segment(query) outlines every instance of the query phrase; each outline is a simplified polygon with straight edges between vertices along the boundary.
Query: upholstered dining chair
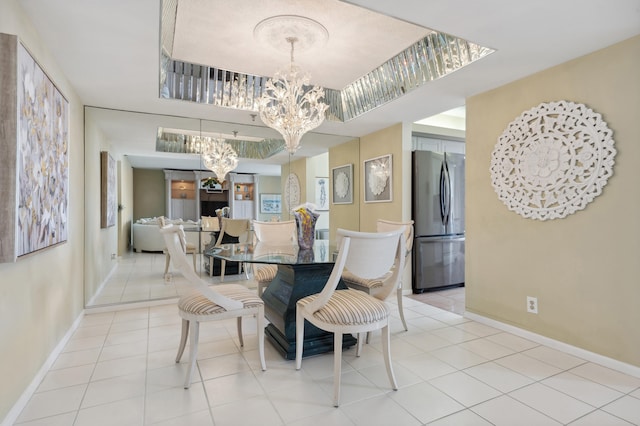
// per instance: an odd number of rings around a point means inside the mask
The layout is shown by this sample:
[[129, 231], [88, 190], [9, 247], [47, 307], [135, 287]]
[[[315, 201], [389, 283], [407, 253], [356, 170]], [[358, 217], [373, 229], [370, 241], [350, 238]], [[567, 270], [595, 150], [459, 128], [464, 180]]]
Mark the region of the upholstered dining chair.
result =
[[[296, 224], [295, 220], [276, 222], [269, 222], [253, 220], [254, 244], [259, 242], [271, 244], [279, 246], [296, 245]], [[258, 295], [262, 295], [263, 291], [274, 278], [277, 272], [277, 266], [273, 265], [253, 263], [253, 269], [254, 277], [258, 284]]]
[[[196, 272], [196, 261], [197, 251], [196, 246], [190, 243], [186, 243], [186, 254], [192, 254], [193, 268]], [[165, 265], [164, 276], [166, 276], [168, 272], [171, 261], [171, 256], [166, 246], [163, 248], [163, 252], [165, 255]], [[158, 218], [158, 224], [160, 229], [166, 226], [166, 219], [163, 215]]]
[[182, 319], [182, 328], [180, 342], [176, 359], [176, 363], [180, 362], [186, 345], [187, 339], [190, 334], [190, 346], [189, 363], [184, 384], [185, 389], [190, 387], [197, 356], [199, 335], [199, 326], [201, 322], [237, 318], [237, 329], [240, 345], [244, 346], [242, 331], [242, 316], [254, 316], [257, 321], [258, 350], [262, 371], [267, 370], [264, 355], [264, 303], [254, 292], [241, 285], [235, 284], [223, 284], [210, 287], [189, 266], [185, 251], [186, 241], [183, 226], [169, 225], [160, 229], [174, 265], [189, 282], [190, 288], [178, 301], [179, 314]]
[[[239, 242], [249, 242], [250, 223], [249, 219], [232, 219], [223, 217], [220, 232], [217, 240], [215, 246], [219, 246], [226, 243], [224, 241], [225, 236], [229, 236], [235, 238]], [[221, 266], [220, 283], [224, 280], [226, 265], [226, 261], [221, 258]], [[241, 273], [244, 266], [244, 269], [246, 278], [249, 279], [248, 271], [246, 266], [241, 261], [239, 265], [240, 273]], [[210, 276], [213, 276], [213, 259], [211, 259]]]
[[[388, 284], [387, 280], [391, 277], [390, 272], [384, 276], [378, 277], [371, 279], [362, 279], [355, 276], [349, 271], [345, 270], [342, 277], [346, 285], [355, 289], [364, 291], [383, 301], [389, 294], [384, 288]], [[411, 253], [413, 245], [414, 233], [413, 220], [405, 222], [401, 222], [377, 219], [377, 232], [388, 232], [402, 229], [405, 241], [405, 266], [407, 259]], [[396, 292], [399, 315], [405, 331], [409, 331], [407, 325], [404, 315], [402, 285], [402, 270], [401, 273], [401, 278], [398, 283]], [[369, 335], [367, 335], [367, 343], [369, 339]]]
[[[361, 291], [348, 288], [338, 290], [337, 288], [345, 267], [358, 278], [369, 279], [382, 276], [389, 272], [394, 285], [386, 287], [390, 293], [398, 285], [405, 261], [404, 250], [404, 241], [401, 230], [384, 233], [367, 233], [338, 229], [337, 234], [340, 241], [337, 258], [330, 276], [321, 292], [299, 299], [296, 306], [296, 368], [300, 370], [302, 363], [305, 319], [318, 328], [334, 333], [334, 406], [339, 406], [342, 348], [343, 333], [357, 333], [360, 338], [365, 332], [382, 329], [382, 350], [388, 376], [393, 389], [398, 390], [391, 362], [389, 322], [390, 313], [386, 304], [381, 300]], [[360, 355], [361, 341], [359, 337], [356, 355]]]

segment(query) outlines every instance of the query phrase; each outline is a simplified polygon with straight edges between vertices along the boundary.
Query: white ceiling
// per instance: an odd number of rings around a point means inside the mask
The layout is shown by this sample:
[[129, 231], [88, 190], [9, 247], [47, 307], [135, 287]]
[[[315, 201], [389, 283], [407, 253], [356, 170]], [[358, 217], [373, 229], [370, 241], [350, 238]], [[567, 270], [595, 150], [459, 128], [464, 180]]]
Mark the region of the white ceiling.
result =
[[[396, 24], [369, 12], [374, 11], [423, 27], [448, 33], [497, 50], [485, 58], [346, 123], [326, 122], [302, 140], [303, 148], [295, 155], [303, 157], [315, 155], [349, 138], [365, 135], [398, 122], [413, 122], [463, 105], [466, 98], [605, 47], [640, 33], [640, 0], [546, 0], [526, 1], [500, 0], [358, 0], [349, 2], [306, 0], [179, 0], [179, 4], [191, 4], [199, 8], [196, 15], [186, 16], [177, 28], [187, 31], [175, 39], [191, 52], [215, 50], [220, 62], [206, 64], [241, 72], [268, 75], [288, 63], [288, 54], [271, 51], [253, 40], [254, 25], [270, 15], [288, 14], [312, 17], [328, 29], [329, 39], [325, 46], [309, 52], [296, 54], [296, 62], [314, 76], [314, 81], [333, 88], [370, 70], [374, 64], [406, 48], [406, 40], [415, 36], [416, 27], [400, 31]], [[136, 115], [95, 111], [96, 123], [110, 140], [114, 150], [128, 155], [134, 167], [164, 167], [181, 168], [182, 163], [169, 155], [155, 153], [155, 126], [168, 120], [181, 122], [162, 126], [176, 128], [175, 124], [184, 124], [196, 131], [201, 125], [197, 118], [225, 123], [204, 123], [215, 131], [233, 131], [261, 134], [265, 137], [278, 137], [247, 112], [158, 98], [160, 0], [21, 0], [21, 5], [85, 105], [110, 109], [167, 115], [173, 118]], [[239, 171], [251, 172], [263, 167], [242, 159]], [[283, 155], [269, 161], [276, 165], [287, 160]], [[193, 162], [187, 162], [185, 168], [193, 168]]]

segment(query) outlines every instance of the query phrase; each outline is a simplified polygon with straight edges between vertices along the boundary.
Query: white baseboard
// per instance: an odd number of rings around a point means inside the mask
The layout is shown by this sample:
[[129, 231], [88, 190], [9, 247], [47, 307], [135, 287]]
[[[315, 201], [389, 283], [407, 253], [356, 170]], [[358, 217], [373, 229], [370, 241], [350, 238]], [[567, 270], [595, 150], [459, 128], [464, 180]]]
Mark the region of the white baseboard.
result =
[[117, 268], [117, 262], [115, 262], [112, 267], [108, 274], [104, 279], [100, 285], [97, 290], [87, 304], [87, 306], [90, 306], [95, 304], [95, 300], [101, 293], [104, 288], [109, 280], [116, 270]]
[[56, 360], [58, 356], [62, 351], [79, 325], [85, 314], [84, 309], [73, 323], [69, 329], [50, 354], [33, 379], [29, 385], [24, 391], [3, 420], [1, 424], [4, 426], [8, 426], [13, 425], [35, 392], [49, 370]]
[[464, 317], [492, 327], [518, 336], [552, 348], [606, 367], [635, 377], [640, 378], [640, 367], [636, 366], [577, 347], [520, 328], [480, 315], [469, 312], [465, 312]]
[[105, 305], [87, 306], [85, 309], [85, 315], [89, 315], [99, 313], [119, 311], [135, 309], [156, 306], [172, 304], [176, 304], [176, 313], [177, 311], [177, 305], [178, 297], [173, 297], [175, 298], [159, 299], [135, 302], [121, 302], [110, 305]]

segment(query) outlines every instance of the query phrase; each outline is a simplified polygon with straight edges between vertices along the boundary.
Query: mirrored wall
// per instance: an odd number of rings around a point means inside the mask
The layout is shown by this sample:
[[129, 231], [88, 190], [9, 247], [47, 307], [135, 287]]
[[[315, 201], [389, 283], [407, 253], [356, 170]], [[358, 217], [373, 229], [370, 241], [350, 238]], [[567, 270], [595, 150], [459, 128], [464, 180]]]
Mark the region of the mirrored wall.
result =
[[[144, 219], [166, 215], [175, 196], [176, 206], [183, 200], [189, 200], [201, 191], [200, 181], [214, 175], [203, 166], [200, 154], [156, 151], [159, 135], [166, 130], [193, 135], [209, 134], [218, 137], [255, 141], [276, 139], [280, 136], [271, 129], [255, 124], [237, 124], [164, 115], [85, 107], [85, 251], [84, 255], [85, 283], [85, 305], [91, 307], [175, 298], [184, 290], [186, 284], [181, 277], [170, 274], [168, 280], [165, 274], [165, 258], [158, 244], [159, 228], [152, 222], [141, 225]], [[252, 185], [234, 185], [229, 178], [223, 194], [203, 195], [202, 198], [231, 197], [235, 201], [240, 196], [255, 200], [256, 219], [271, 219], [269, 215], [262, 215], [259, 203], [262, 194], [279, 194], [282, 200], [282, 212], [277, 218], [287, 220], [289, 204], [296, 202], [315, 202], [317, 179], [330, 177], [329, 149], [354, 140], [350, 137], [313, 133], [303, 136], [303, 148], [292, 157], [284, 150], [265, 159], [241, 158], [234, 173], [242, 177], [251, 176]], [[104, 150], [117, 163], [117, 220], [114, 226], [101, 228], [101, 178], [100, 155]], [[208, 275], [208, 260], [199, 253], [196, 257], [196, 268], [203, 278], [214, 283], [220, 279]], [[191, 228], [191, 236], [202, 249], [210, 242], [211, 234], [198, 229], [198, 223]], [[299, 181], [299, 199], [292, 198], [291, 187], [286, 181], [293, 173]], [[170, 216], [182, 217], [188, 214], [177, 206]], [[328, 228], [329, 209], [327, 210], [319, 227]], [[199, 208], [192, 215], [195, 222], [205, 212]], [[143, 247], [137, 252], [133, 250], [135, 246]], [[199, 198], [197, 207], [202, 205]], [[170, 188], [173, 181], [176, 187]]]

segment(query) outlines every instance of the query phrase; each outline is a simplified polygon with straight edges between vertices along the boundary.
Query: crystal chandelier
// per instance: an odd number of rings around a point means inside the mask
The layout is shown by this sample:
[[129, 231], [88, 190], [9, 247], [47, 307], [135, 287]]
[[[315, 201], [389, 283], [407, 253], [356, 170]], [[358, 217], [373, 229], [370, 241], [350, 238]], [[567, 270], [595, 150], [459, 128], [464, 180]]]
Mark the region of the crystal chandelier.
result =
[[208, 138], [203, 138], [199, 141], [203, 162], [206, 168], [207, 168], [213, 172], [222, 184], [225, 180], [227, 173], [235, 169], [238, 164], [238, 155], [231, 146], [222, 139], [216, 139], [206, 137]]
[[318, 86], [309, 87], [310, 76], [294, 64], [294, 45], [298, 38], [294, 37], [286, 37], [287, 42], [291, 44], [291, 63], [289, 69], [276, 72], [273, 77], [267, 81], [265, 88], [258, 102], [260, 119], [268, 126], [276, 130], [283, 136], [289, 154], [294, 154], [299, 147], [301, 138], [305, 133], [319, 126], [325, 120], [325, 112], [328, 106], [320, 100], [324, 95], [324, 90]]

